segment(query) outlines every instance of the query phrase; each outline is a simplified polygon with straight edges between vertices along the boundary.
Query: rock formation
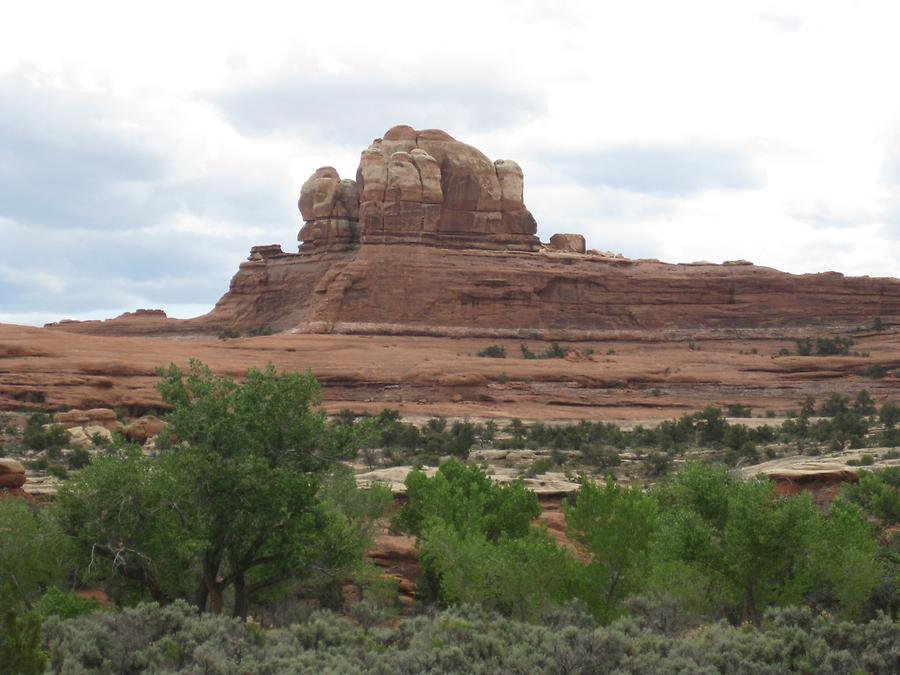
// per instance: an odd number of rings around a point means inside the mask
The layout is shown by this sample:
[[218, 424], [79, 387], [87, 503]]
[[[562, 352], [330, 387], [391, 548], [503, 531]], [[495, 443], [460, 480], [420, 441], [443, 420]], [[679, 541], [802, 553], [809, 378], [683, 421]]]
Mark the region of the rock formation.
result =
[[344, 250], [360, 243], [424, 243], [463, 248], [481, 248], [531, 251], [538, 247], [535, 221], [523, 203], [523, 174], [517, 163], [507, 160], [490, 161], [483, 153], [439, 130], [418, 131], [408, 126], [396, 126], [362, 152], [355, 180], [341, 179], [333, 167], [319, 168], [303, 185], [299, 205], [305, 224], [299, 234], [301, 252]]
[[333, 167], [321, 167], [302, 185], [299, 206], [303, 220], [298, 253], [285, 252], [275, 244], [254, 247], [211, 313], [185, 322], [142, 311], [106, 322], [58, 323], [62, 330], [123, 335], [246, 332], [264, 328], [276, 331], [540, 337], [555, 339], [589, 339], [619, 331], [771, 329], [853, 329], [878, 316], [888, 325], [900, 323], [900, 279], [846, 278], [838, 273], [791, 275], [738, 260], [719, 265], [708, 263], [670, 264], [587, 251], [583, 235], [557, 233], [546, 246], [537, 241], [535, 220], [523, 203], [523, 173], [515, 161], [490, 161], [484, 154], [441, 131], [396, 126], [363, 150], [355, 180], [342, 179]]
[[558, 251], [584, 254], [586, 247], [584, 236], [577, 234], [562, 234], [558, 233], [553, 235], [550, 240], [549, 247], [552, 250]]
[[53, 414], [53, 423], [68, 429], [79, 427], [100, 427], [112, 432], [121, 433], [124, 428], [117, 418], [115, 411], [105, 408], [94, 408], [96, 409], [83, 410], [75, 409]]

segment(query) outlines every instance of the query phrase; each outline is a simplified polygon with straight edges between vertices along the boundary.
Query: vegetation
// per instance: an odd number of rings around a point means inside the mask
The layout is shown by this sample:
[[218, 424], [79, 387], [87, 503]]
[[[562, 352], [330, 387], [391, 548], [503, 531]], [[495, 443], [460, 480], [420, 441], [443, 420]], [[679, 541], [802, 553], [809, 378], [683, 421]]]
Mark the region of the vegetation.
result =
[[[0, 665], [13, 672], [218, 672], [773, 672], [896, 672], [900, 666], [900, 540], [891, 530], [900, 520], [900, 470], [864, 471], [822, 512], [806, 493], [782, 497], [767, 478], [741, 479], [726, 467], [754, 459], [779, 444], [815, 451], [894, 441], [900, 425], [900, 407], [891, 402], [878, 406], [867, 392], [805, 399], [781, 427], [736, 425], [725, 418], [750, 415], [748, 406], [711, 407], [647, 428], [588, 421], [567, 425], [427, 420], [421, 427], [402, 421], [397, 410], [359, 417], [347, 409], [329, 421], [319, 407], [321, 390], [312, 375], [251, 369], [239, 383], [193, 361], [187, 373], [173, 366], [160, 373], [158, 389], [171, 410], [154, 458], [119, 440], [90, 458], [65, 482], [55, 503], [37, 509], [19, 501], [0, 501]], [[343, 462], [360, 452], [367, 463], [435, 463], [436, 471], [411, 470], [406, 479], [406, 501], [393, 511], [392, 527], [418, 538], [418, 615], [397, 620], [397, 583], [365, 560], [377, 520], [386, 527], [394, 500], [386, 488], [359, 489]], [[525, 474], [567, 465], [595, 473], [579, 475], [580, 488], [563, 502], [553, 533], [542, 524], [540, 503], [520, 478], [503, 484], [466, 460], [475, 446], [543, 451]], [[643, 486], [599, 475], [620, 467], [624, 457], [637, 460], [653, 483]], [[100, 585], [120, 609], [105, 610], [71, 591]], [[34, 418], [31, 443], [47, 449], [45, 419]], [[680, 460], [687, 449], [700, 449], [704, 462]], [[345, 600], [344, 586], [355, 585], [357, 602]], [[874, 452], [862, 454], [861, 464], [874, 463]]]
[[325, 416], [310, 409], [319, 401], [319, 386], [310, 374], [278, 374], [271, 368], [248, 371], [243, 384], [213, 374], [196, 361], [186, 376], [173, 366], [164, 373], [159, 388], [164, 400], [174, 407], [168, 418], [173, 444], [156, 459], [148, 459], [138, 449], [124, 446], [96, 459], [62, 488], [58, 501], [60, 523], [84, 556], [83, 565], [92, 578], [109, 581], [122, 602], [147, 596], [164, 605], [177, 598], [189, 599], [202, 610], [222, 613], [228, 592], [234, 616], [245, 617], [251, 604], [264, 596], [299, 584], [316, 590], [324, 604], [336, 604], [342, 580], [358, 566], [365, 543], [363, 526], [381, 513], [350, 511], [348, 505], [329, 498], [328, 487], [343, 480], [334, 462], [351, 450], [352, 436], [326, 424]]
[[506, 358], [506, 351], [504, 346], [499, 344], [493, 344], [478, 352], [478, 357], [499, 358]]
[[197, 614], [189, 605], [179, 602], [167, 607], [144, 605], [115, 614], [97, 613], [73, 620], [48, 622], [46, 633], [51, 646], [50, 667], [57, 672], [94, 672], [104, 674], [145, 671], [159, 672], [336, 673], [435, 673], [552, 672], [556, 673], [755, 672], [844, 673], [860, 670], [874, 674], [895, 673], [900, 667], [900, 625], [882, 615], [860, 625], [799, 607], [767, 611], [758, 628], [715, 623], [698, 630], [684, 613], [660, 598], [634, 604], [637, 612], [606, 627], [594, 628], [589, 617], [575, 607], [545, 613], [541, 624], [519, 622], [476, 606], [463, 606], [411, 618], [398, 625], [369, 630], [328, 612], [316, 612], [307, 620], [287, 628], [267, 630], [224, 617]]
[[812, 338], [804, 338], [796, 340], [797, 354], [801, 356], [810, 356], [814, 354], [820, 356], [849, 355], [854, 342], [851, 338], [841, 337], [824, 337], [813, 340]]

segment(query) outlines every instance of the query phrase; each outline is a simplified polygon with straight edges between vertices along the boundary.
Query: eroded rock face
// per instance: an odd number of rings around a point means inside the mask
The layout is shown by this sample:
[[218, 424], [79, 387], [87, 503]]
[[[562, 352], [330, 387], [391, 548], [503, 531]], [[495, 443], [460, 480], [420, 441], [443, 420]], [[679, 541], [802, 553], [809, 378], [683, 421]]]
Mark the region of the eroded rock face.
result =
[[523, 176], [520, 166], [509, 160], [490, 161], [483, 153], [439, 130], [416, 130], [408, 126], [396, 126], [362, 152], [355, 181], [342, 180], [332, 167], [319, 168], [303, 185], [299, 205], [305, 224], [299, 235], [301, 252], [345, 250], [359, 243], [422, 243], [453, 247], [529, 251], [537, 249], [536, 222], [523, 203]]
[[356, 181], [348, 179], [341, 180], [337, 171], [332, 167], [321, 167], [302, 186], [298, 206], [305, 223], [298, 236], [302, 243], [301, 250], [344, 250], [358, 241], [359, 198]]

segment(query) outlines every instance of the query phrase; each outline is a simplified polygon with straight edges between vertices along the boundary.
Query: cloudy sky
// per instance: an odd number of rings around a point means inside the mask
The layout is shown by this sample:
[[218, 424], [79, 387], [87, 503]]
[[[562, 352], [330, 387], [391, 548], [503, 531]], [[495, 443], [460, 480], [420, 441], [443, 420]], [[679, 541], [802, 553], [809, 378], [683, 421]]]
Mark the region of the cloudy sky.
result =
[[6, 6], [0, 28], [0, 322], [36, 324], [63, 318], [106, 318], [137, 307], [162, 308], [179, 318], [208, 312], [253, 244], [278, 243], [293, 251], [300, 223], [296, 203], [302, 181], [319, 165], [334, 165], [343, 176], [354, 176], [360, 150], [395, 123], [442, 128], [495, 158], [517, 159], [525, 171], [525, 201], [537, 219], [542, 240], [559, 231], [585, 233], [589, 247], [675, 262], [743, 258], [791, 272], [836, 270], [846, 274], [900, 276], [900, 39], [900, 3], [892, 1], [595, 1], [317, 2], [47, 2], [32, 0]]

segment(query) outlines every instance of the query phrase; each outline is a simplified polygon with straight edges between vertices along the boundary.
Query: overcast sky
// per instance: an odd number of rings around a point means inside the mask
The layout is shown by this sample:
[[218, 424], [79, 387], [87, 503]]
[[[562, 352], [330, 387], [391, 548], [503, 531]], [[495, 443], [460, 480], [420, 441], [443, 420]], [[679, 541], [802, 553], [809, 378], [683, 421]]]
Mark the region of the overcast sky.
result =
[[0, 27], [0, 322], [36, 324], [63, 318], [107, 318], [139, 307], [164, 309], [173, 317], [195, 316], [211, 309], [253, 244], [279, 243], [294, 251], [300, 222], [296, 204], [301, 184], [318, 166], [331, 165], [353, 178], [361, 149], [395, 123], [443, 129], [496, 158], [515, 159], [525, 170], [525, 199], [546, 241], [553, 232], [583, 232], [589, 247], [674, 262], [743, 259], [791, 272], [837, 271], [857, 275], [900, 276], [900, 38], [900, 3], [892, 1], [598, 2], [293, 2], [46, 2], [31, 0], [5, 6]]

